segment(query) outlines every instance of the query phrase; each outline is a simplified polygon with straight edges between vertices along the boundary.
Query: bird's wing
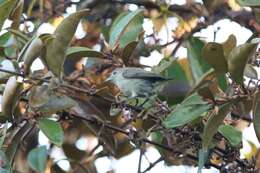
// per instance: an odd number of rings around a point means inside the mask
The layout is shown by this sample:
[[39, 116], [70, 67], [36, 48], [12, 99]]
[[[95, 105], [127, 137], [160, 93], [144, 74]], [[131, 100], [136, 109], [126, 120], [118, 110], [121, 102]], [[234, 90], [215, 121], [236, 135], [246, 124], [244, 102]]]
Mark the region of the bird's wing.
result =
[[157, 80], [166, 80], [168, 79], [164, 77], [159, 74], [154, 73], [152, 72], [146, 71], [142, 69], [136, 68], [132, 68], [130, 69], [126, 69], [123, 73], [123, 77], [128, 78], [137, 78], [142, 79]]

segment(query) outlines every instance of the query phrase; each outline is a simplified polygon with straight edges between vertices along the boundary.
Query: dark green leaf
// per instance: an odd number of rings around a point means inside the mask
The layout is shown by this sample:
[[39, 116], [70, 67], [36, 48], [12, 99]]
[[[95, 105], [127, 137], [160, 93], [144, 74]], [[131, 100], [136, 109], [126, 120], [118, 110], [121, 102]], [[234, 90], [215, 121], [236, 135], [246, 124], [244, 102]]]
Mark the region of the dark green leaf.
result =
[[117, 43], [119, 43], [119, 45], [122, 49], [123, 48], [128, 44], [131, 42], [136, 41], [136, 40], [141, 32], [143, 31], [142, 24], [143, 20], [143, 16], [141, 14], [143, 10], [137, 10], [127, 14], [121, 15], [117, 18], [111, 28], [110, 33], [110, 37], [109, 44], [112, 48], [116, 46]]
[[90, 12], [87, 10], [81, 10], [69, 16], [62, 21], [55, 31], [53, 39], [51, 40], [49, 44], [47, 44], [45, 61], [46, 61], [48, 68], [52, 71], [54, 75], [60, 78], [61, 78], [63, 71], [63, 66], [66, 56], [66, 51], [71, 41], [72, 37], [73, 37], [79, 22], [82, 17], [87, 15]]
[[95, 51], [89, 48], [85, 47], [70, 47], [67, 49], [66, 56], [69, 58], [75, 58], [88, 57], [92, 58], [91, 57], [99, 58], [103, 58], [107, 55], [105, 55], [101, 52]]
[[135, 49], [138, 43], [137, 41], [132, 41], [134, 42], [131, 42], [125, 46], [123, 51], [122, 55], [124, 62], [128, 62], [128, 60], [131, 56]]
[[47, 136], [50, 141], [58, 146], [60, 146], [62, 145], [64, 136], [62, 128], [59, 122], [54, 121], [49, 119], [43, 118], [44, 119], [40, 119], [38, 123], [39, 123], [39, 127], [42, 132]]
[[218, 131], [229, 141], [231, 145], [235, 147], [236, 146], [240, 144], [242, 140], [242, 132], [239, 131], [232, 126], [230, 125], [221, 125], [220, 127], [219, 125]]
[[46, 166], [47, 162], [47, 151], [46, 146], [42, 146], [37, 148], [36, 148], [30, 151], [27, 158], [29, 164], [31, 168], [39, 173], [44, 173], [45, 171]]
[[204, 74], [205, 73], [211, 68], [210, 66], [201, 55], [202, 49], [204, 47], [204, 43], [200, 40], [198, 38], [192, 37], [188, 40], [187, 40], [186, 44], [188, 52], [188, 59], [190, 66], [190, 68], [196, 84]]
[[191, 95], [187, 98], [170, 113], [167, 118], [163, 121], [163, 125], [167, 128], [172, 128], [182, 126], [196, 119], [206, 113], [210, 108], [211, 107], [207, 102], [203, 101], [201, 97], [196, 93], [192, 95]]
[[210, 145], [213, 138], [213, 137], [217, 131], [219, 126], [222, 124], [224, 119], [229, 112], [230, 110], [230, 103], [228, 103], [223, 105], [218, 108], [219, 110], [215, 113], [213, 113], [207, 122], [204, 128], [202, 140], [202, 147], [203, 151], [208, 151], [208, 149]]

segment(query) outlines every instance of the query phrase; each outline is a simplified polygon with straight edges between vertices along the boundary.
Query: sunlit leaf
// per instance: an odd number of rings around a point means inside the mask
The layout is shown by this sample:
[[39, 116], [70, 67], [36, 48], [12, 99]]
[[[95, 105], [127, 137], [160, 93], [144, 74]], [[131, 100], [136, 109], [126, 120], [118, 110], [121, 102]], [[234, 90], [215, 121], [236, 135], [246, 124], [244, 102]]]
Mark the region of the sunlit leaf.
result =
[[245, 6], [260, 6], [260, 1], [258, 0], [237, 0], [240, 5]]
[[204, 58], [202, 58], [202, 48], [204, 47], [204, 43], [200, 40], [198, 38], [192, 37], [186, 42], [186, 44], [188, 51], [188, 59], [193, 77], [195, 81], [196, 84], [199, 79], [200, 81], [201, 76], [202, 76], [211, 68], [209, 64], [206, 62]]
[[30, 151], [27, 158], [29, 164], [31, 168], [39, 173], [44, 173], [45, 171], [46, 166], [47, 162], [47, 151], [46, 146], [40, 146], [42, 147], [35, 148]]
[[229, 141], [232, 146], [236, 146], [240, 144], [242, 140], [242, 132], [239, 131], [232, 126], [230, 125], [221, 125], [220, 127], [219, 125], [218, 131]]
[[210, 145], [213, 138], [213, 137], [217, 131], [220, 125], [222, 124], [224, 119], [229, 112], [230, 110], [230, 103], [226, 103], [218, 108], [218, 112], [212, 114], [208, 121], [207, 122], [205, 126], [203, 131], [202, 142], [202, 149], [205, 151], [207, 151]]
[[64, 136], [62, 128], [59, 122], [45, 118], [38, 120], [40, 130], [47, 136], [50, 141], [51, 142], [58, 146], [60, 146], [62, 145]]
[[254, 51], [256, 47], [256, 44], [248, 43], [241, 45], [233, 49], [229, 55], [228, 60], [227, 58], [228, 64], [228, 68], [231, 75], [231, 76], [235, 82], [242, 85], [243, 84], [243, 80], [244, 70], [247, 63], [248, 59], [252, 54]]
[[124, 47], [129, 43], [135, 41], [137, 41], [136, 40], [143, 29], [142, 27], [143, 17], [141, 14], [143, 11], [144, 10], [137, 10], [127, 14], [121, 15], [116, 20], [113, 24], [111, 28], [110, 33], [109, 45], [113, 48], [118, 42], [119, 44], [119, 46], [123, 48]]
[[66, 51], [75, 32], [77, 28], [79, 22], [82, 17], [87, 15], [90, 12], [87, 10], [82, 10], [72, 14], [63, 20], [57, 28], [54, 33], [54, 37], [48, 45], [47, 43], [47, 48], [45, 60], [49, 69], [53, 72], [53, 74], [59, 77], [61, 77], [63, 72], [63, 66], [65, 59], [66, 55]]
[[163, 125], [167, 128], [172, 128], [182, 126], [198, 118], [199, 117], [204, 115], [211, 107], [207, 102], [203, 101], [201, 97], [197, 94], [195, 93], [187, 98], [172, 111], [163, 122]]

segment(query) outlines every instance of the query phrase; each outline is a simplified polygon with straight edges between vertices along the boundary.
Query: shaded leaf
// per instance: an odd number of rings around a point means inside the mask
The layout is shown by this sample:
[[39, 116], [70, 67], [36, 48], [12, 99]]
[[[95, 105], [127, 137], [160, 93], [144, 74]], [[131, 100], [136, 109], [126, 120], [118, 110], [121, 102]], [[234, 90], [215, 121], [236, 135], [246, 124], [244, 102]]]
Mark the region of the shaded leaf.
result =
[[231, 34], [226, 41], [222, 43], [222, 45], [224, 53], [225, 58], [227, 59], [229, 55], [233, 48], [235, 48], [237, 43], [236, 38], [233, 34]]
[[203, 131], [202, 144], [202, 149], [207, 152], [210, 145], [213, 138], [213, 137], [217, 131], [219, 126], [223, 123], [223, 121], [228, 113], [229, 113], [230, 109], [230, 103], [228, 103], [219, 107], [219, 108], [218, 112], [212, 114], [208, 121], [207, 122], [205, 126]]
[[53, 72], [53, 74], [59, 77], [61, 77], [63, 72], [63, 65], [65, 60], [66, 54], [66, 50], [69, 45], [72, 38], [75, 32], [79, 22], [81, 18], [89, 13], [89, 11], [87, 10], [82, 10], [72, 14], [63, 20], [59, 26], [57, 28], [54, 33], [54, 37], [48, 45], [47, 43], [47, 48], [45, 60], [49, 69]]
[[245, 70], [244, 71], [244, 75], [249, 78], [254, 79], [258, 80], [256, 79], [258, 79], [258, 75], [256, 69], [250, 64], [246, 64]]
[[223, 50], [222, 45], [218, 43], [210, 42], [205, 45], [202, 50], [202, 57], [214, 68], [217, 73], [224, 73], [228, 72], [228, 68], [226, 59], [225, 58]]
[[40, 130], [47, 136], [50, 141], [51, 142], [58, 146], [60, 146], [62, 145], [64, 136], [62, 128], [59, 122], [45, 118], [38, 120]]
[[197, 39], [199, 38], [191, 37], [186, 43], [188, 54], [188, 59], [193, 77], [195, 81], [196, 84], [199, 79], [200, 81], [201, 76], [203, 76], [205, 72], [207, 72], [210, 68], [209, 64], [206, 62], [204, 58], [203, 59], [201, 53], [204, 46], [204, 44], [201, 40]]
[[16, 77], [17, 76], [13, 76], [9, 78], [6, 84], [1, 104], [1, 109], [4, 117], [8, 119], [9, 120], [11, 120], [13, 116], [13, 111], [16, 105], [16, 103], [19, 97], [20, 92], [22, 85], [21, 83], [17, 82]]
[[229, 141], [231, 145], [235, 147], [236, 146], [240, 144], [242, 140], [242, 132], [239, 131], [232, 126], [230, 125], [221, 125], [220, 127], [219, 125], [218, 131]]
[[233, 49], [229, 55], [228, 60], [228, 68], [231, 75], [231, 76], [235, 82], [242, 85], [243, 83], [243, 76], [245, 67], [247, 63], [248, 59], [252, 54], [254, 51], [256, 47], [256, 44], [248, 43], [241, 45]]
[[67, 49], [66, 56], [69, 58], [75, 58], [88, 57], [103, 58], [107, 56], [101, 52], [92, 50], [92, 49], [85, 47], [70, 47]]
[[127, 44], [136, 40], [143, 29], [142, 27], [143, 17], [141, 14], [143, 11], [144, 10], [137, 10], [127, 14], [123, 14], [118, 17], [113, 24], [110, 30], [110, 35], [109, 44], [112, 48], [116, 46], [117, 43], [119, 43], [119, 46], [122, 48], [126, 46]]
[[184, 100], [181, 104], [177, 105], [175, 109], [171, 112], [163, 122], [163, 125], [167, 128], [172, 128], [182, 126], [196, 119], [201, 116], [210, 109], [211, 106], [206, 102], [202, 100], [202, 99], [199, 95], [195, 93], [196, 94], [191, 95]]
[[31, 168], [39, 173], [44, 173], [45, 171], [46, 166], [47, 162], [47, 151], [46, 146], [40, 146], [42, 147], [35, 148], [30, 151], [27, 158], [29, 165]]
[[19, 58], [20, 60], [23, 59], [24, 63], [24, 65], [23, 66], [25, 75], [28, 75], [30, 71], [30, 68], [33, 62], [36, 58], [40, 56], [40, 55], [43, 50], [44, 46], [43, 42], [39, 37], [35, 37], [26, 48]]
[[2, 27], [5, 21], [9, 16], [11, 12], [15, 6], [16, 4], [16, 0], [6, 0], [5, 2], [0, 5], [0, 30], [2, 30]]
[[260, 99], [259, 95], [260, 97], [259, 93], [255, 93], [257, 94], [254, 96], [253, 105], [253, 109], [252, 107], [253, 113], [253, 123], [255, 132], [259, 142], [260, 140]]
[[34, 109], [40, 108], [42, 106], [48, 102], [49, 100], [50, 91], [47, 85], [42, 85], [40, 86], [34, 86], [31, 90], [30, 94], [29, 95], [29, 106]]
[[124, 48], [122, 55], [124, 62], [128, 62], [128, 60], [132, 54], [136, 47], [138, 43], [137, 41], [133, 41], [133, 42], [128, 43]]

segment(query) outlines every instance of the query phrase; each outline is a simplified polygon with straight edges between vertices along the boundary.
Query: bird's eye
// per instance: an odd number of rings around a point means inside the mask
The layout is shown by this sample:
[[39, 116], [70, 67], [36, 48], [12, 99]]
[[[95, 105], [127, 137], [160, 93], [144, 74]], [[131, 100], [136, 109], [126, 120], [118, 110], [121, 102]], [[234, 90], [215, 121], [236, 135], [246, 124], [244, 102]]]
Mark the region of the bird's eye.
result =
[[113, 72], [112, 75], [114, 75], [118, 72]]

